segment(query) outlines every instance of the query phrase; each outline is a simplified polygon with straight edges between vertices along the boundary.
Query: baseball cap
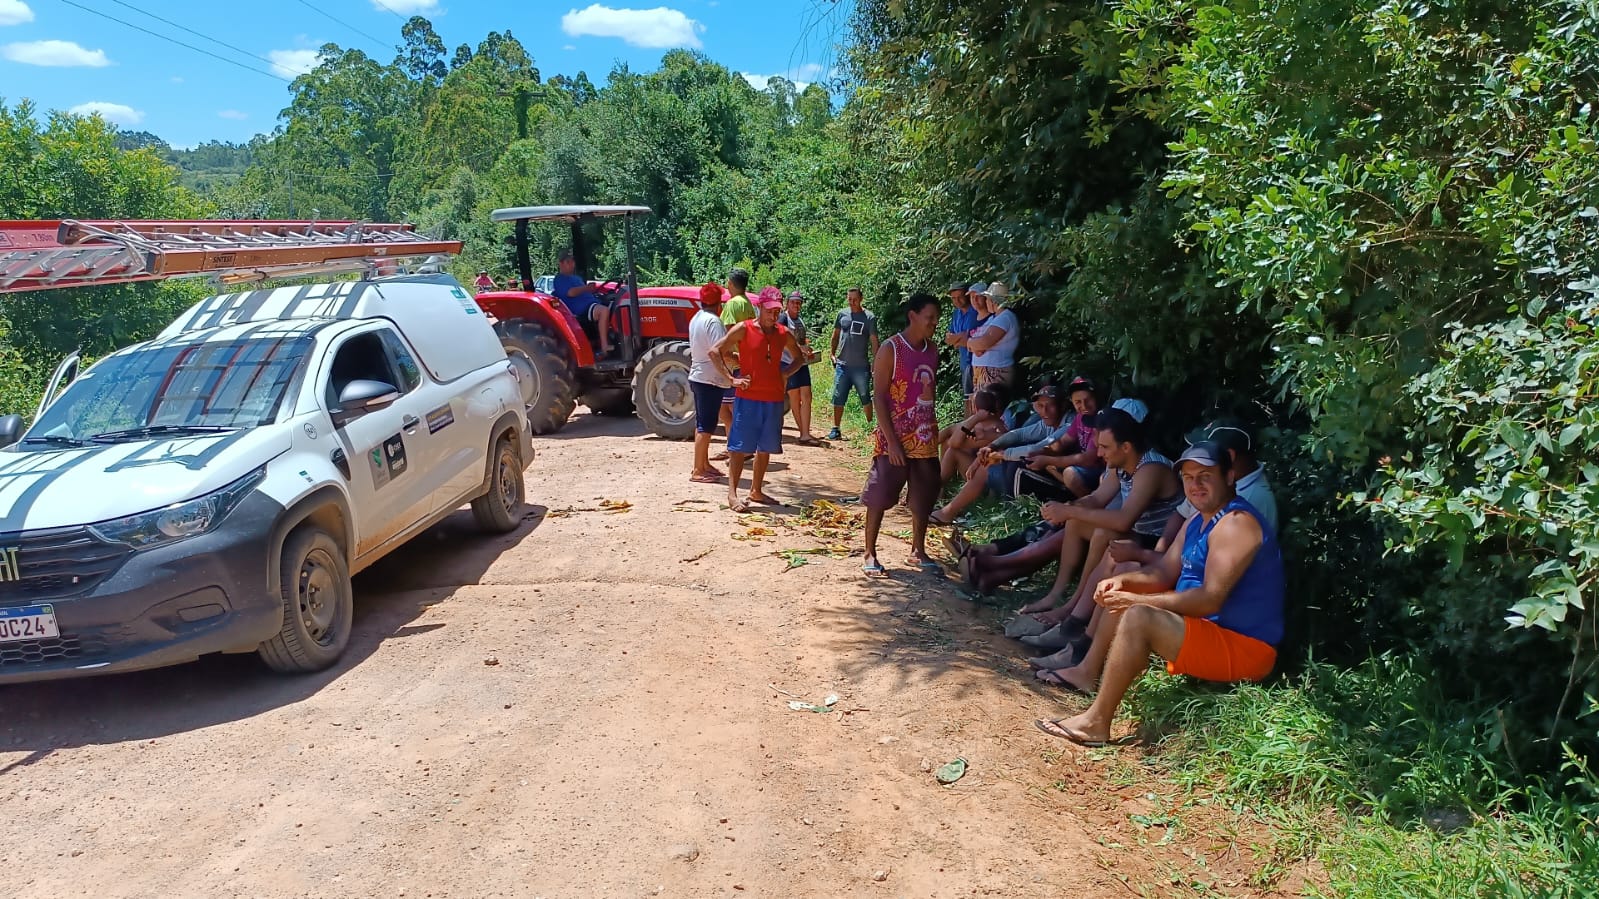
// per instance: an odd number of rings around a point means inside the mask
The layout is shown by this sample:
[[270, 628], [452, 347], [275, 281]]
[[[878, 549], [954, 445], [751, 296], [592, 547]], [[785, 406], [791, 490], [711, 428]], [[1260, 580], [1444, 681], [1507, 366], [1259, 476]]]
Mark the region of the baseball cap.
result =
[[702, 286], [699, 293], [699, 302], [704, 305], [719, 304], [723, 302], [724, 296], [722, 286], [716, 282], [712, 281]]
[[1241, 420], [1230, 417], [1220, 417], [1186, 434], [1185, 441], [1191, 445], [1206, 441], [1216, 442], [1228, 448], [1252, 453], [1254, 449], [1252, 433]]
[[987, 295], [987, 283], [980, 281], [975, 281], [967, 288], [970, 293]]
[[1057, 388], [1051, 384], [1045, 384], [1037, 388], [1031, 395], [1031, 399], [1035, 400], [1042, 397], [1054, 398], [1058, 399], [1059, 395]]
[[1227, 454], [1225, 449], [1215, 441], [1205, 440], [1192, 445], [1180, 456], [1174, 466], [1179, 472], [1185, 462], [1192, 461], [1205, 466], [1222, 468], [1226, 467]]
[[795, 290], [787, 294], [786, 299], [803, 301], [805, 298], [801, 291]]
[[1092, 392], [1096, 389], [1094, 384], [1086, 377], [1078, 376], [1073, 378], [1068, 385], [1067, 394], [1068, 396], [1081, 390], [1086, 390]]
[[1114, 401], [1111, 407], [1125, 412], [1139, 423], [1144, 423], [1148, 413], [1148, 408], [1142, 401], [1131, 398], [1124, 398]]
[[968, 290], [968, 283], [962, 279], [949, 284], [948, 291], [955, 291], [957, 290], [964, 291]]
[[782, 292], [774, 286], [766, 286], [759, 292], [755, 305], [761, 308], [780, 308], [783, 304]]
[[564, 261], [574, 259], [573, 252], [569, 249], [561, 249], [558, 253], [558, 261]]
[[1009, 296], [1008, 288], [1003, 282], [995, 281], [990, 284], [986, 292], [990, 298], [1005, 299]]

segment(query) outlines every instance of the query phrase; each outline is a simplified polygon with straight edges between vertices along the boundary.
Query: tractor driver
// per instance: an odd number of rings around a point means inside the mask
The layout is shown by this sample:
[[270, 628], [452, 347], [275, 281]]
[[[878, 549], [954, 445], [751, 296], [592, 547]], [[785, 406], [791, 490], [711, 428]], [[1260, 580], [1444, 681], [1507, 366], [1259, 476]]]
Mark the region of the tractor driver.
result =
[[552, 294], [563, 302], [580, 321], [587, 319], [595, 323], [598, 333], [600, 356], [608, 356], [611, 352], [609, 329], [610, 309], [609, 301], [596, 296], [595, 288], [577, 273], [572, 251], [564, 248], [558, 255], [559, 274], [554, 277]]

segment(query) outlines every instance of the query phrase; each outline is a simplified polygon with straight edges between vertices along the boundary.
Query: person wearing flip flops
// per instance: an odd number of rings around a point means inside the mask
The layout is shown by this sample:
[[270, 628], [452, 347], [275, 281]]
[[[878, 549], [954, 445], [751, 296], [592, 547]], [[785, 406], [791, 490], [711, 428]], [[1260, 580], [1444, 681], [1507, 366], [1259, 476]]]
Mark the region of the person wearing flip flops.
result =
[[698, 483], [717, 483], [727, 476], [711, 463], [709, 452], [711, 439], [717, 427], [724, 399], [732, 387], [731, 373], [725, 370], [716, 348], [727, 331], [720, 318], [724, 297], [723, 288], [712, 280], [701, 288], [699, 299], [700, 308], [691, 319], [689, 327], [690, 358], [689, 383], [694, 400], [696, 420], [691, 480]]
[[[782, 453], [783, 402], [786, 380], [804, 363], [802, 354], [791, 333], [777, 321], [783, 304], [781, 292], [774, 286], [763, 288], [756, 302], [757, 318], [733, 325], [716, 347], [724, 366], [731, 366], [736, 355], [739, 370], [732, 380], [734, 391], [733, 415], [727, 445], [730, 458], [728, 505], [733, 512], [747, 512], [750, 504], [781, 505], [762, 491], [770, 456]], [[754, 456], [751, 487], [745, 499], [738, 496], [737, 489], [745, 460]], [[784, 365], [785, 353], [791, 361]]]
[[1040, 731], [1086, 746], [1108, 743], [1113, 716], [1133, 681], [1146, 670], [1151, 652], [1165, 658], [1167, 672], [1218, 682], [1261, 681], [1273, 670], [1284, 629], [1285, 578], [1283, 561], [1274, 531], [1263, 515], [1236, 492], [1237, 477], [1227, 450], [1212, 440], [1192, 445], [1176, 462], [1185, 496], [1196, 512], [1159, 561], [1133, 573], [1114, 576], [1098, 584], [1093, 600], [1105, 610], [1101, 637], [1109, 640], [1109, 654], [1095, 699], [1086, 711], [1070, 718], [1034, 721]]
[[937, 448], [938, 429], [934, 404], [938, 348], [933, 338], [940, 316], [938, 298], [920, 291], [906, 301], [906, 328], [882, 344], [873, 361], [874, 382], [879, 386], [874, 402], [877, 412], [872, 465], [860, 498], [866, 510], [864, 574], [884, 577], [886, 570], [877, 557], [877, 542], [885, 512], [898, 504], [902, 488], [908, 490], [907, 502], [912, 518], [912, 542], [910, 563], [931, 574], [941, 570], [925, 551], [927, 525], [941, 486]]
[[[779, 323], [789, 330], [802, 352], [803, 363], [788, 380], [786, 386], [789, 403], [799, 435], [795, 443], [804, 446], [816, 446], [822, 444], [811, 432], [813, 397], [810, 365], [819, 359], [819, 353], [811, 347], [808, 337], [808, 329], [800, 315], [804, 299], [802, 292], [795, 290], [786, 295], [784, 311], [779, 315]], [[793, 361], [785, 354], [784, 365]]]

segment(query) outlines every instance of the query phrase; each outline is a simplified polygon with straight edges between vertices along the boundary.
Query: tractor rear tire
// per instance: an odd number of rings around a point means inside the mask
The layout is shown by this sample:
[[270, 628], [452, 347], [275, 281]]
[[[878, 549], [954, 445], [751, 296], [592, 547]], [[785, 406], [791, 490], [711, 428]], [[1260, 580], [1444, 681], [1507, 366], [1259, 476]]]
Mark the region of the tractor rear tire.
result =
[[628, 417], [633, 415], [635, 410], [633, 391], [631, 387], [594, 387], [581, 397], [578, 401], [596, 415], [614, 417]]
[[695, 422], [695, 401], [688, 379], [691, 358], [688, 341], [666, 341], [653, 346], [641, 357], [635, 372], [633, 384], [633, 400], [640, 418], [651, 432], [664, 438], [683, 440], [693, 438]]
[[576, 373], [572, 358], [565, 344], [545, 324], [525, 319], [498, 322], [495, 327], [504, 348], [519, 377], [531, 433], [537, 435], [552, 433], [560, 429], [571, 416], [576, 404]]

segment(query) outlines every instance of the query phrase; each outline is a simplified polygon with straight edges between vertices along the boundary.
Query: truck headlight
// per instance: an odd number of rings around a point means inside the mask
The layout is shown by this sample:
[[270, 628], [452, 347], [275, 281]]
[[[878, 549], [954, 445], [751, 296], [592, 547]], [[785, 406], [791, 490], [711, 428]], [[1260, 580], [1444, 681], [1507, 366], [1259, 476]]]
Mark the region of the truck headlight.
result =
[[148, 548], [204, 534], [214, 530], [239, 503], [265, 476], [265, 466], [210, 494], [155, 510], [92, 525], [88, 528], [95, 536], [108, 542], [121, 543], [137, 549]]

